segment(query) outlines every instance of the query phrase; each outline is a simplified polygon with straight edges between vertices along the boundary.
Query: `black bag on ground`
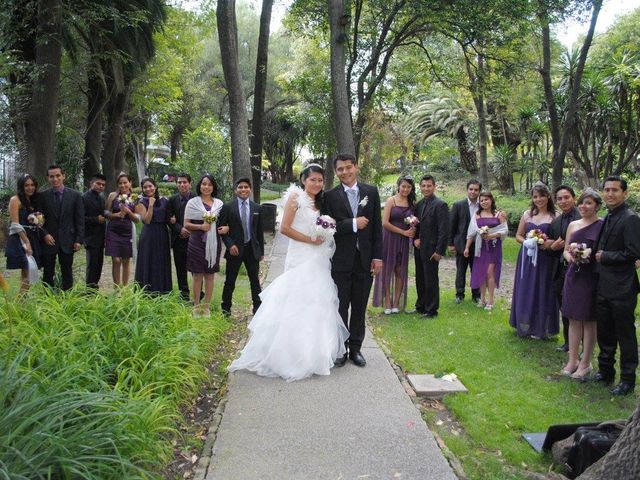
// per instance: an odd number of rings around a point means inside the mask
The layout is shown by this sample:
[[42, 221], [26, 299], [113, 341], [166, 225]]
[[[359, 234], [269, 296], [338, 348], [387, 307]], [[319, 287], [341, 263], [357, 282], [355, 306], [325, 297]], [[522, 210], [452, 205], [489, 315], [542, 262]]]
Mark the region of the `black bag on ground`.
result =
[[577, 428], [573, 436], [573, 442], [568, 454], [567, 460], [565, 466], [568, 472], [568, 477], [572, 479], [583, 473], [586, 469], [605, 455], [611, 448], [623, 430], [626, 422], [622, 421], [616, 422], [608, 422], [602, 423], [596, 426], [586, 426]]

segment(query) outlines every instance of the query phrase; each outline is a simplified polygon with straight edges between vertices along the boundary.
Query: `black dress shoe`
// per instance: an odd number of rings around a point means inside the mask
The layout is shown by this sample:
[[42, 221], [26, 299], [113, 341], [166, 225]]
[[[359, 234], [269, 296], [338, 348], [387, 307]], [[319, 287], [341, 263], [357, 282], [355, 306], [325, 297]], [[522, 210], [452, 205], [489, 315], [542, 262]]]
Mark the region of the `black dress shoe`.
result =
[[611, 390], [610, 391], [611, 394], [615, 396], [622, 396], [627, 395], [633, 393], [634, 389], [634, 384], [627, 382], [620, 382], [616, 387]]
[[360, 352], [349, 352], [349, 357], [351, 360], [356, 366], [363, 367], [367, 364], [365, 359]]
[[456, 297], [455, 302], [457, 304], [461, 304], [463, 300], [463, 297]]
[[563, 344], [555, 349], [555, 351], [560, 352], [567, 352], [569, 351], [569, 347], [567, 344]]
[[347, 361], [348, 356], [346, 352], [342, 357], [337, 357], [339, 358], [335, 359], [334, 364], [335, 367], [341, 367], [345, 365]]
[[603, 374], [603, 373], [599, 371], [593, 377], [593, 381], [596, 382], [606, 384], [604, 385], [609, 385], [613, 383], [614, 379], [614, 378]]
[[424, 315], [423, 313], [423, 318], [430, 319], [436, 318], [437, 317], [437, 313], [425, 313]]

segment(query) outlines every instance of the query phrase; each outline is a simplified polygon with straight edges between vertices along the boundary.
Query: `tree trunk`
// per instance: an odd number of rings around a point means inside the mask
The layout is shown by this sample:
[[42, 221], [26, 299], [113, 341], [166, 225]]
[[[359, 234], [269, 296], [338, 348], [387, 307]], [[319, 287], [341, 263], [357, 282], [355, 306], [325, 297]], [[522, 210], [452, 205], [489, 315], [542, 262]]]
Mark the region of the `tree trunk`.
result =
[[38, 178], [46, 178], [47, 166], [54, 163], [55, 139], [59, 93], [62, 48], [60, 34], [60, 20], [61, 0], [38, 0], [37, 22], [35, 48], [35, 60], [34, 64], [35, 76], [32, 82], [30, 104], [26, 114], [24, 130], [27, 150], [27, 157], [21, 160], [25, 170]]
[[327, 154], [323, 162], [319, 162], [324, 165], [325, 175], [325, 181], [324, 190], [328, 190], [333, 188], [334, 179], [333, 158], [333, 154]]
[[456, 135], [461, 164], [465, 170], [467, 170], [471, 175], [476, 176], [478, 175], [478, 169], [477, 158], [475, 150], [469, 147], [466, 133], [463, 128], [459, 128]]
[[237, 25], [235, 11], [235, 0], [218, 0], [216, 10], [218, 33], [222, 64], [226, 86], [229, 96], [229, 108], [232, 160], [232, 169], [234, 180], [243, 177], [251, 178], [252, 176], [249, 144], [246, 99], [239, 68], [237, 30]]
[[116, 178], [122, 169], [123, 165], [123, 126], [130, 92], [130, 88], [126, 87], [124, 91], [113, 95], [109, 102], [107, 110], [107, 115], [108, 123], [104, 141], [104, 147], [102, 157], [102, 170], [107, 179], [107, 185], [108, 191], [115, 191], [116, 185]]
[[103, 111], [105, 104], [105, 91], [104, 86], [99, 80], [97, 76], [89, 73], [88, 82], [87, 124], [84, 138], [85, 142], [85, 146], [83, 158], [83, 174], [85, 187], [89, 188], [89, 183], [92, 175], [101, 171], [101, 163], [100, 158], [102, 146]]
[[632, 415], [626, 427], [609, 452], [597, 462], [590, 467], [577, 478], [579, 480], [597, 480], [605, 478], [618, 479], [635, 479], [640, 478], [640, 403]]
[[253, 116], [251, 124], [251, 138], [250, 142], [251, 158], [251, 164], [253, 176], [253, 197], [256, 202], [260, 203], [260, 196], [264, 126], [265, 97], [267, 81], [268, 51], [269, 43], [271, 14], [272, 12], [273, 0], [263, 0], [261, 13], [255, 77], [254, 96]]
[[346, 53], [345, 49], [347, 40], [346, 29], [343, 19], [349, 12], [343, 0], [328, 0], [328, 6], [330, 26], [330, 61], [332, 96], [332, 113], [334, 132], [338, 153], [356, 154], [352, 126], [352, 121], [345, 72]]

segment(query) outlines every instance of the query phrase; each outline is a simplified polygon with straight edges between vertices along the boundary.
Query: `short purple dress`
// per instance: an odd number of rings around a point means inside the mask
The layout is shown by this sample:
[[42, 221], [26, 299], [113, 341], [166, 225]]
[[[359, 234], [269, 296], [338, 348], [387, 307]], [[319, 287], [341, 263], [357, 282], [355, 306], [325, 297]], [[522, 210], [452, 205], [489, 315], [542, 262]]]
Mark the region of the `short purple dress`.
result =
[[[199, 274], [210, 274], [219, 272], [220, 268], [220, 258], [222, 245], [222, 241], [219, 235], [212, 230], [208, 232], [204, 232], [200, 230], [192, 230], [189, 238], [187, 248], [187, 259], [186, 264], [188, 272]], [[208, 234], [215, 234], [217, 237], [217, 245], [216, 260], [213, 267], [209, 269], [205, 254], [205, 247], [206, 239]], [[202, 220], [189, 219], [192, 224], [203, 224]], [[203, 202], [206, 211], [210, 211], [212, 207]]]
[[[391, 299], [393, 299], [396, 291], [395, 278], [395, 269], [399, 267], [402, 280], [402, 286], [403, 290], [400, 300], [399, 308], [403, 309], [406, 305], [407, 295], [408, 268], [409, 252], [411, 239], [383, 228], [383, 269], [375, 278], [373, 306], [384, 306], [384, 298], [387, 291], [390, 291]], [[404, 221], [406, 217], [413, 215], [413, 207], [393, 206], [390, 213], [389, 222], [393, 225], [401, 229], [406, 230], [410, 228]]]
[[[494, 264], [494, 275], [496, 287], [499, 287], [502, 259], [502, 240], [498, 238], [499, 239], [483, 240], [480, 256], [473, 259], [473, 268], [471, 272], [471, 289], [479, 288], [486, 281], [489, 265]], [[496, 227], [501, 221], [496, 217], [476, 217], [476, 221], [479, 228], [486, 226], [490, 228]], [[475, 243], [470, 246], [470, 255], [474, 255]]]
[[598, 281], [598, 275], [595, 269], [595, 247], [604, 222], [600, 219], [588, 226], [573, 232], [570, 243], [585, 243], [587, 247], [592, 249], [590, 262], [577, 265], [573, 263], [569, 265], [564, 282], [561, 311], [563, 315], [573, 320], [586, 321], [596, 321], [595, 308], [595, 292]]
[[[123, 218], [118, 218], [108, 221], [106, 229], [105, 248], [105, 256], [129, 259], [133, 256], [133, 250], [132, 237], [133, 231], [132, 222], [128, 216]], [[120, 213], [122, 206], [117, 197], [113, 201], [111, 213]], [[132, 211], [134, 210], [134, 206], [125, 204], [124, 207]]]
[[[539, 249], [536, 267], [532, 263], [531, 258], [527, 256], [522, 245], [519, 254], [516, 268], [510, 318], [509, 322], [512, 327], [516, 328], [518, 336], [534, 336], [538, 338], [546, 338], [559, 334], [559, 307], [553, 287], [552, 266], [555, 259], [545, 250]], [[544, 223], [537, 225], [531, 222], [525, 222], [525, 235], [533, 229], [539, 229], [548, 235], [551, 223]]]

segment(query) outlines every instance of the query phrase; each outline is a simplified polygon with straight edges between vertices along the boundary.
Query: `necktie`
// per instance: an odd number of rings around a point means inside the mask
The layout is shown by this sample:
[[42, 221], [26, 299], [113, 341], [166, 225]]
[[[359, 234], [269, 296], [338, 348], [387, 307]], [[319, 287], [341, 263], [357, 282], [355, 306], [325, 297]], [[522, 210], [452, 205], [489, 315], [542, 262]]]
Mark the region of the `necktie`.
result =
[[60, 203], [62, 198], [62, 192], [58, 191], [57, 191], [53, 193], [55, 193], [55, 198], [57, 203]]
[[244, 237], [244, 244], [248, 243], [250, 239], [249, 234], [249, 230], [247, 222], [247, 204], [246, 200], [241, 202], [241, 220], [243, 229]]
[[351, 188], [346, 190], [352, 212], [354, 219], [357, 215], [358, 201], [358, 193], [355, 189], [351, 189]]

